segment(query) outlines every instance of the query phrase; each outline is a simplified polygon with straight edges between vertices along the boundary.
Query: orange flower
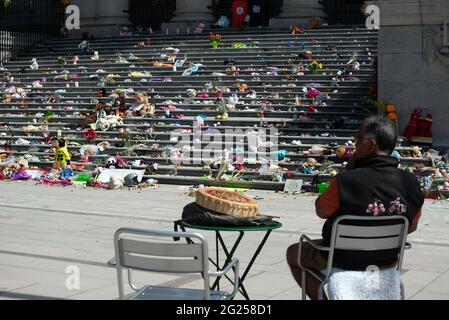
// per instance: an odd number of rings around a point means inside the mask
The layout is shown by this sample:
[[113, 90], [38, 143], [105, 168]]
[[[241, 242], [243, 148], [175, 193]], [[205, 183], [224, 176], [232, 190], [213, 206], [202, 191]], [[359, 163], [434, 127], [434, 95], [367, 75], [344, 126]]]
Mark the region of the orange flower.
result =
[[389, 103], [386, 107], [386, 112], [389, 113], [394, 112], [396, 111], [396, 107], [394, 105], [390, 104]]
[[387, 114], [387, 116], [389, 119], [394, 121], [397, 120], [397, 114], [393, 112], [391, 112]]

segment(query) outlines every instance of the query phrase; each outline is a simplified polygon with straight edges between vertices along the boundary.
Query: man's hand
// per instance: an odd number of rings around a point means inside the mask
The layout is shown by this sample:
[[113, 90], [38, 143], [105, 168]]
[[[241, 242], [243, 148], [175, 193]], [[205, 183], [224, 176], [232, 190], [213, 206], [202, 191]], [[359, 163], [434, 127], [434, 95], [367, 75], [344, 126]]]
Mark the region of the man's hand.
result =
[[350, 170], [354, 169], [355, 162], [359, 159], [359, 155], [358, 157], [357, 151], [354, 151], [354, 152], [352, 156], [349, 160], [345, 168], [346, 170]]

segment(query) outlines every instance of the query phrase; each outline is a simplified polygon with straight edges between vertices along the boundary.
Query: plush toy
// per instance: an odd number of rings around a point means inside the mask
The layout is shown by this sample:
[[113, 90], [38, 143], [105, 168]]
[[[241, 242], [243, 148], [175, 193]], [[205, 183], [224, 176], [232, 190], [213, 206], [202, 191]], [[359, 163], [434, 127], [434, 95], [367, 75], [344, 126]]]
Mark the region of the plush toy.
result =
[[121, 125], [123, 124], [123, 120], [121, 117], [113, 115], [108, 115], [105, 117], [97, 120], [96, 124], [96, 128], [102, 131], [107, 131], [108, 129], [116, 127], [117, 125]]
[[313, 53], [310, 51], [305, 51], [304, 56], [304, 58], [310, 61], [314, 60], [313, 59]]
[[135, 96], [135, 102], [133, 106], [126, 112], [128, 116], [132, 115], [137, 116], [141, 116], [143, 117], [149, 114], [154, 115], [155, 110], [155, 106], [154, 105], [149, 103], [149, 101], [148, 97], [146, 93], [137, 93]]
[[198, 23], [196, 27], [193, 32], [196, 33], [202, 33], [204, 31], [205, 27], [206, 26], [202, 23]]
[[123, 188], [123, 183], [119, 178], [112, 176], [111, 176], [109, 181], [108, 184], [108, 189], [112, 190], [116, 190], [121, 188], [122, 186]]
[[58, 62], [59, 66], [59, 67], [63, 68], [62, 67], [67, 64], [66, 58], [61, 56], [58, 57]]
[[30, 68], [32, 70], [38, 70], [39, 68], [39, 64], [37, 62], [36, 58], [32, 58]]
[[422, 154], [419, 147], [418, 146], [414, 146], [413, 149], [413, 157], [418, 158], [422, 158]]
[[4, 96], [3, 103], [9, 104], [10, 102], [11, 104], [12, 98], [11, 94], [5, 94]]
[[98, 51], [94, 51], [94, 53], [92, 57], [91, 56], [91, 60], [99, 60], [99, 52]]
[[122, 94], [121, 94], [115, 99], [114, 104], [114, 106], [113, 106], [116, 113], [116, 116], [119, 116], [123, 118], [126, 116], [126, 111], [128, 111], [128, 106], [126, 105], [125, 96]]
[[65, 170], [68, 165], [70, 165], [70, 163], [71, 157], [69, 153], [66, 145], [66, 141], [63, 139], [59, 139], [58, 142], [58, 148], [54, 156], [55, 160], [55, 167], [59, 169]]
[[343, 158], [346, 152], [346, 148], [343, 146], [338, 146], [336, 149], [336, 154], [337, 158]]
[[107, 159], [105, 165], [106, 168], [111, 169], [115, 169], [117, 166], [117, 162], [115, 157], [110, 157], [108, 158]]

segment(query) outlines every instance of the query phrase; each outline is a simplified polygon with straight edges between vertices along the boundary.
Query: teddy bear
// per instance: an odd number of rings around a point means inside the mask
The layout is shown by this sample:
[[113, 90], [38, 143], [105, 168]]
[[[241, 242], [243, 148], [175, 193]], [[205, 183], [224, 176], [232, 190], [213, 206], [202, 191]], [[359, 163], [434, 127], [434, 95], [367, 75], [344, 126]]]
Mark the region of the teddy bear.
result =
[[123, 118], [126, 116], [126, 112], [127, 112], [129, 108], [128, 107], [126, 104], [125, 97], [123, 94], [120, 94], [115, 100], [113, 106], [117, 116], [119, 116]]
[[422, 158], [422, 154], [419, 147], [418, 146], [414, 146], [413, 149], [413, 157], [416, 158]]
[[140, 92], [135, 95], [135, 101], [133, 106], [127, 111], [127, 115], [130, 116], [141, 116], [143, 117], [149, 114], [150, 115], [154, 115], [155, 110], [155, 106], [149, 102], [148, 94]]

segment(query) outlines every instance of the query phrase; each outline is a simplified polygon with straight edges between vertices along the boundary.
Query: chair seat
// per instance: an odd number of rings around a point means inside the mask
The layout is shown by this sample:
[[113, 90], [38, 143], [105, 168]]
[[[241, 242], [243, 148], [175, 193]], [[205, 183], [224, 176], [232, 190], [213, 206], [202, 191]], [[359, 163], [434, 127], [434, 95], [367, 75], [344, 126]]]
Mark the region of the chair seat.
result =
[[[154, 286], [148, 286], [144, 287], [129, 299], [132, 300], [204, 300], [204, 289], [199, 290], [195, 289], [177, 288]], [[210, 296], [211, 300], [229, 300], [229, 297], [226, 292], [218, 291], [212, 291], [211, 289]]]

